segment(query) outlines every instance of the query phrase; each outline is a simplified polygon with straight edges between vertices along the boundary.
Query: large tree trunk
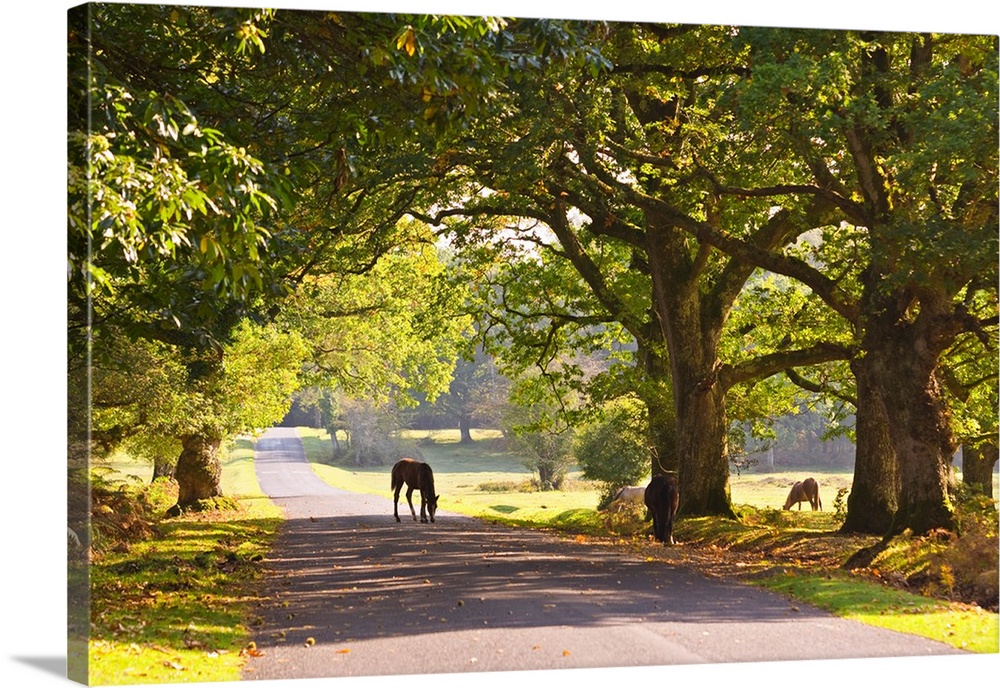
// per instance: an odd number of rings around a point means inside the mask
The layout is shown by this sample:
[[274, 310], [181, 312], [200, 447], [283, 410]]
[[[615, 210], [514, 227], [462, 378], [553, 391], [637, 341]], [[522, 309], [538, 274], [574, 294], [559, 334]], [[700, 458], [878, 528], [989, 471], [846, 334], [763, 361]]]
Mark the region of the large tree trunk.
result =
[[1000, 447], [995, 439], [988, 443], [976, 446], [967, 445], [963, 446], [962, 467], [962, 480], [964, 484], [975, 489], [988, 497], [993, 498], [993, 471], [1000, 456]]
[[898, 508], [889, 534], [896, 534], [908, 528], [918, 535], [937, 528], [954, 529], [954, 516], [948, 493], [951, 461], [957, 447], [936, 374], [937, 363], [941, 352], [953, 338], [941, 325], [946, 319], [934, 312], [933, 303], [921, 302], [919, 313], [912, 321], [906, 317], [913, 305], [902, 296], [897, 296], [895, 306], [886, 300], [887, 307], [869, 317], [865, 340], [873, 381], [883, 401], [891, 437], [899, 463], [901, 486]]
[[183, 448], [176, 465], [175, 478], [178, 483], [178, 502], [170, 511], [175, 513], [195, 507], [199, 501], [221, 496], [220, 480], [221, 476], [221, 465], [217, 455], [222, 439], [197, 435], [189, 435], [181, 438]]
[[852, 488], [847, 500], [847, 515], [840, 532], [884, 535], [889, 529], [898, 506], [898, 498], [901, 487], [897, 460], [890, 435], [884, 404], [874, 383], [870, 357], [853, 361], [851, 365], [857, 382], [856, 458]]
[[725, 390], [718, 384], [687, 383], [682, 391], [677, 392], [678, 446], [681, 457], [678, 481], [683, 487], [679, 512], [692, 515], [718, 515], [735, 518], [730, 495], [725, 406]]
[[648, 253], [654, 291], [654, 303], [664, 332], [670, 365], [677, 424], [678, 477], [680, 500], [679, 513], [690, 515], [719, 515], [735, 519], [730, 497], [725, 406], [725, 390], [718, 377], [719, 368], [718, 347], [722, 319], [717, 313], [705, 314], [697, 281], [685, 279], [684, 275], [691, 275], [691, 266], [687, 262], [687, 254], [676, 240], [686, 238], [673, 232], [652, 230], [647, 233]]
[[651, 448], [651, 475], [666, 473], [679, 474], [679, 469], [676, 409], [671, 386], [669, 361], [659, 351], [665, 354], [666, 348], [661, 328], [657, 325], [656, 330], [639, 343], [637, 355], [637, 364], [644, 373], [643, 379], [638, 385], [638, 394], [647, 409], [649, 424], [649, 440]]

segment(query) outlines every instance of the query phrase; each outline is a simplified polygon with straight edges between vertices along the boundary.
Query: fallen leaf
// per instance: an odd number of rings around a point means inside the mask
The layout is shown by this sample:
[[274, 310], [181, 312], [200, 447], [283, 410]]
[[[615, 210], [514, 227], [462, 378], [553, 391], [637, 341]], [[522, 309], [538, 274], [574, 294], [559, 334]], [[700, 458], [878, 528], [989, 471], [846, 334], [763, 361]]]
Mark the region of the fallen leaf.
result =
[[308, 637], [310, 638], [307, 638], [304, 644], [307, 648], [315, 644], [315, 639], [312, 637]]
[[337, 654], [346, 654], [351, 652], [352, 651], [348, 648], [344, 648], [336, 651]]
[[572, 653], [571, 652], [567, 650], [563, 650], [562, 654], [564, 655], [562, 656], [568, 656]]

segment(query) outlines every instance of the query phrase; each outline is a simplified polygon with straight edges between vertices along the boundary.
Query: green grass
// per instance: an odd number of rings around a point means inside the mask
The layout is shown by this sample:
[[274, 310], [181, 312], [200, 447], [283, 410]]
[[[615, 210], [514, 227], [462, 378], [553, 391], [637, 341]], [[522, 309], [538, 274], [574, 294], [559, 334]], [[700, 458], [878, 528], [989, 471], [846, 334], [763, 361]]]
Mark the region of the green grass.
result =
[[839, 616], [895, 631], [941, 640], [959, 648], [978, 653], [995, 653], [999, 651], [997, 615], [988, 613], [978, 608], [966, 608], [853, 579], [845, 574], [833, 575], [788, 571], [782, 574], [762, 579], [759, 584], [769, 589], [833, 612]]
[[[744, 472], [731, 478], [731, 495], [741, 521], [706, 518], [680, 520], [676, 532], [686, 547], [709, 552], [708, 559], [731, 555], [745, 579], [857, 621], [936, 639], [973, 652], [998, 653], [999, 615], [974, 607], [906, 593], [875, 580], [838, 571], [841, 564], [862, 547], [874, 544], [879, 538], [839, 535], [834, 503], [838, 489], [851, 487], [852, 476], [849, 471]], [[630, 523], [615, 522], [616, 533], [608, 533], [609, 516], [596, 511], [600, 492], [571, 472], [568, 490], [557, 492], [524, 491], [523, 486], [532, 477], [515, 456], [499, 450], [493, 436], [474, 433], [474, 445], [460, 445], [457, 432], [410, 433], [425, 460], [433, 465], [441, 509], [522, 527], [550, 529], [582, 537], [614, 534], [616, 540], [633, 549], [646, 539], [641, 519]], [[388, 466], [361, 468], [332, 465], [329, 438], [323, 431], [299, 428], [307, 454], [317, 474], [332, 485], [354, 491], [390, 496]], [[820, 483], [824, 511], [812, 512], [808, 505], [787, 511], [781, 510], [791, 484], [812, 474]], [[875, 562], [885, 567], [892, 550]], [[903, 540], [898, 548], [914, 548]], [[923, 544], [919, 556], [927, 557]]]
[[[240, 510], [192, 514], [158, 523], [158, 536], [113, 543], [109, 550], [98, 555], [91, 567], [92, 621], [89, 649], [91, 685], [225, 681], [238, 680], [245, 660], [240, 654], [250, 637], [245, 623], [251, 618], [254, 583], [259, 575], [259, 561], [269, 545], [280, 521], [280, 511], [261, 493], [254, 477], [252, 447], [249, 441], [241, 441], [223, 457], [223, 491], [240, 500]], [[142, 466], [122, 461], [113, 466], [118, 475], [143, 475]], [[155, 509], [162, 514], [175, 495], [154, 493]]]

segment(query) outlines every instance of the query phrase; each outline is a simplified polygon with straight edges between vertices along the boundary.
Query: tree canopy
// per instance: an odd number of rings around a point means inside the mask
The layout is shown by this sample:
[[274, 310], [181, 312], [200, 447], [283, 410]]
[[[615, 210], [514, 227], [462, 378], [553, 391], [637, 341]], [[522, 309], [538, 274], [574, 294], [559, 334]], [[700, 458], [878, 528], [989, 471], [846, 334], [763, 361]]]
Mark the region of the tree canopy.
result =
[[[997, 304], [997, 38], [983, 35], [247, 9], [96, 4], [70, 14], [69, 235], [71, 362], [104, 346], [98, 358], [149, 361], [146, 386], [108, 376], [108, 388], [149, 395], [182, 379], [206, 404], [191, 417], [217, 418], [230, 393], [224, 373], [239, 369], [240, 346], [264, 346], [269, 337], [305, 338], [311, 352], [306, 370], [359, 397], [435, 395], [446, 391], [475, 314], [478, 336], [510, 375], [532, 372], [516, 389], [532, 390], [535, 407], [561, 410], [563, 424], [610, 399], [639, 398], [647, 411], [651, 469], [678, 473], [682, 513], [731, 515], [728, 465], [740, 433], [793, 406], [791, 386], [839, 399], [857, 412], [857, 463], [848, 526], [871, 531], [952, 527], [947, 474], [956, 447], [995, 445]], [[222, 423], [179, 434], [194, 457], [236, 426]], [[263, 424], [281, 406], [247, 370], [230, 380], [262, 387]], [[149, 408], [187, 403], [168, 391]], [[595, 371], [581, 363], [596, 351], [607, 357]]]

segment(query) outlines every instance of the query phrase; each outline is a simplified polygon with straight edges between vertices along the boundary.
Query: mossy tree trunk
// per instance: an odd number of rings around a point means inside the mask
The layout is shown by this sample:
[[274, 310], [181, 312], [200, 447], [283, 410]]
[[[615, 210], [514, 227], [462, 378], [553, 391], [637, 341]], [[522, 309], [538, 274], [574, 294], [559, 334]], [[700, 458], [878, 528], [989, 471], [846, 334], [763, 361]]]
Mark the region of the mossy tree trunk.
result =
[[954, 340], [960, 330], [959, 323], [947, 313], [947, 302], [928, 293], [915, 309], [912, 297], [907, 291], [886, 289], [868, 272], [866, 289], [876, 289], [880, 295], [866, 310], [866, 329], [864, 343], [870, 361], [868, 370], [882, 400], [890, 435], [899, 466], [900, 488], [899, 502], [891, 533], [899, 533], [908, 528], [917, 535], [939, 528], [950, 530], [954, 528], [954, 514], [949, 495], [950, 467], [957, 445], [939, 381], [938, 362], [941, 355]]
[[670, 377], [671, 373], [661, 328], [658, 326], [647, 328], [650, 333], [639, 342], [637, 356], [645, 377], [638, 385], [638, 393], [647, 410], [649, 426], [649, 441], [651, 448], [651, 475], [670, 473], [676, 475], [679, 469], [679, 461], [676, 411], [673, 397]]
[[175, 477], [178, 483], [178, 502], [169, 512], [174, 515], [196, 507], [200, 501], [222, 496], [220, 484], [221, 474], [221, 464], [218, 457], [218, 452], [222, 439], [195, 433], [181, 438], [183, 448], [177, 462]]
[[871, 371], [872, 359], [866, 358], [853, 360], [851, 366], [856, 379], [857, 391], [856, 459], [852, 486], [847, 501], [847, 513], [841, 532], [883, 535], [889, 530], [898, 506], [898, 499], [901, 488], [898, 464], [889, 429], [885, 408]]

